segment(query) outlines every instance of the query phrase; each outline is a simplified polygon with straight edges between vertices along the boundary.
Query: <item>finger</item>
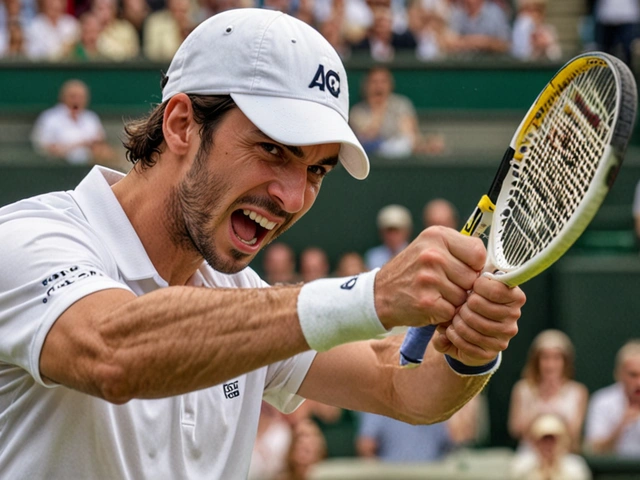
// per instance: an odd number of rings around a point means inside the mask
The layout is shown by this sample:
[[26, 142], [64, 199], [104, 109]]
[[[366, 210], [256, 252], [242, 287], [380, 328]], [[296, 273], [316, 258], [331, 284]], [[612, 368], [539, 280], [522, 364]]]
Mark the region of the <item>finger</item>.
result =
[[460, 308], [460, 312], [465, 320], [474, 328], [485, 335], [491, 335], [495, 333], [513, 334], [517, 334], [517, 326], [515, 325], [520, 317], [521, 311], [519, 307], [510, 305], [505, 305], [491, 302], [474, 292], [469, 295], [466, 303]]
[[498, 323], [479, 318], [474, 318], [472, 322], [466, 320], [459, 314], [453, 320], [452, 324], [446, 331], [453, 330], [457, 336], [463, 340], [468, 344], [481, 348], [482, 350], [495, 352], [500, 351], [504, 351], [508, 346], [510, 339], [514, 336], [501, 332], [497, 332], [488, 325], [484, 324], [490, 332], [489, 334], [482, 333], [473, 326], [483, 322], [491, 323], [499, 327], [503, 327], [503, 324]]
[[445, 333], [446, 331], [446, 327], [441, 327], [439, 326], [436, 331], [436, 333], [432, 339], [432, 343], [436, 351], [443, 354], [448, 354], [453, 347], [453, 344], [450, 342]]
[[470, 290], [478, 277], [479, 273], [453, 255], [446, 249], [446, 245], [437, 245], [435, 246], [429, 246], [423, 249], [414, 257], [413, 261], [419, 269], [418, 279], [422, 279], [426, 283], [432, 283], [437, 284], [441, 282], [445, 288], [447, 283], [453, 284], [449, 287], [454, 286], [458, 288], [453, 291], [457, 296], [465, 296], [466, 291]]
[[473, 291], [491, 302], [506, 305], [511, 305], [519, 307], [523, 306], [526, 301], [526, 297], [523, 291], [518, 287], [510, 287], [497, 280], [481, 275], [476, 280], [473, 285]]
[[488, 363], [495, 358], [500, 350], [488, 348], [486, 349], [476, 344], [470, 342], [461, 337], [453, 325], [446, 329], [446, 336], [457, 350], [457, 358], [462, 362], [468, 365], [480, 365]]
[[475, 271], [480, 272], [484, 267], [486, 260], [486, 250], [484, 244], [481, 239], [464, 235], [451, 229], [443, 229], [443, 235], [447, 246], [452, 255], [467, 265]]

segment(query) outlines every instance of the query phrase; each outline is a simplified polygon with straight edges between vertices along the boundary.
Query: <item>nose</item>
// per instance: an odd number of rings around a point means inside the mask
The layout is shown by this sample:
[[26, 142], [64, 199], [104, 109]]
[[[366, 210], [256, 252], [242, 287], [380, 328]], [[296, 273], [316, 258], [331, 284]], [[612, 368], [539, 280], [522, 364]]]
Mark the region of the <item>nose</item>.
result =
[[280, 204], [281, 208], [289, 213], [296, 213], [302, 210], [305, 204], [305, 197], [307, 185], [307, 167], [303, 164], [296, 164], [292, 162], [282, 168], [278, 169], [275, 179], [268, 184], [268, 193]]

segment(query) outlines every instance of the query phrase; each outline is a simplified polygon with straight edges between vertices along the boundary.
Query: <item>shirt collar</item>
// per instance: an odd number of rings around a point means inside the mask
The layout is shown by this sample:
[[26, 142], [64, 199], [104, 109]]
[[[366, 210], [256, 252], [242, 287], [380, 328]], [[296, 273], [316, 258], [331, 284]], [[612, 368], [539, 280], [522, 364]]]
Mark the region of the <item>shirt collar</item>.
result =
[[112, 190], [111, 186], [124, 177], [124, 174], [101, 166], [95, 166], [80, 183], [72, 194], [87, 220], [96, 232], [104, 241], [113, 255], [124, 277], [130, 280], [139, 280], [153, 278], [159, 285], [168, 286], [167, 282], [161, 278], [148, 256], [147, 252]]

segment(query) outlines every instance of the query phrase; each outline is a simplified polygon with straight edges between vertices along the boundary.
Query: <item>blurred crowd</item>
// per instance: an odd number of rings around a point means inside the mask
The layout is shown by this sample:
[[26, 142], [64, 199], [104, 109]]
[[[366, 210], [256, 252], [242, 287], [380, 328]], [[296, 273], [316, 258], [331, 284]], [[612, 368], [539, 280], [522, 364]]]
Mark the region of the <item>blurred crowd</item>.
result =
[[0, 57], [29, 59], [39, 61], [79, 61], [96, 60], [123, 61], [142, 58], [158, 61], [168, 61], [189, 32], [202, 21], [217, 13], [231, 8], [258, 7], [284, 11], [312, 25], [329, 40], [344, 59], [360, 52], [379, 62], [391, 61], [399, 52], [406, 52], [421, 60], [432, 60], [447, 57], [486, 54], [511, 55], [522, 60], [558, 59], [562, 54], [555, 30], [546, 20], [547, 0], [357, 0], [4, 0], [0, 5]]

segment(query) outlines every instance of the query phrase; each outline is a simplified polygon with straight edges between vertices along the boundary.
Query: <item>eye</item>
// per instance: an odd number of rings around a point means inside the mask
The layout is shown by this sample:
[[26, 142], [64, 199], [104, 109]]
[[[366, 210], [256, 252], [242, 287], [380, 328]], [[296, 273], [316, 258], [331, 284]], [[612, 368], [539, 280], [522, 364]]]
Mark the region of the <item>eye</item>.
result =
[[327, 168], [323, 166], [319, 165], [312, 165], [308, 167], [308, 171], [315, 176], [320, 179], [322, 179], [328, 172]]
[[272, 143], [265, 142], [261, 142], [263, 143], [260, 143], [260, 147], [266, 152], [271, 155], [281, 156], [282, 154], [282, 150], [279, 146]]

